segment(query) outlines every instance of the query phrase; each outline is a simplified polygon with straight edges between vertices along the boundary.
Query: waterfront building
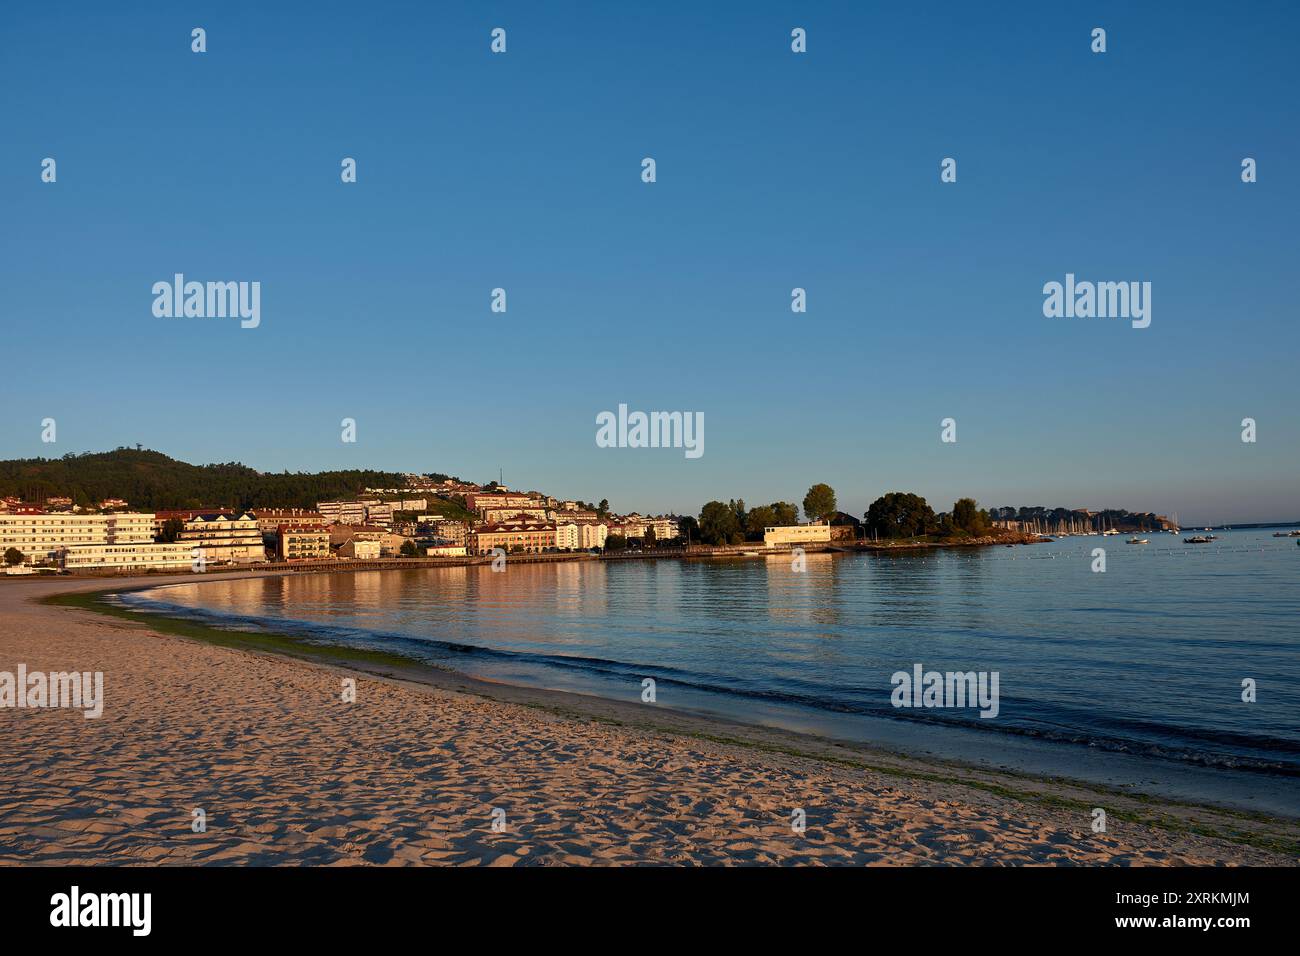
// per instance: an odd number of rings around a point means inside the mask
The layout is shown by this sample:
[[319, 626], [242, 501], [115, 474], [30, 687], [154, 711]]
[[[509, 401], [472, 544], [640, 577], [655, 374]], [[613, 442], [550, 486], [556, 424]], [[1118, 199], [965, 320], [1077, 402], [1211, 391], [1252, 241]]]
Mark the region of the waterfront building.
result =
[[337, 548], [337, 553], [339, 557], [357, 560], [375, 560], [381, 557], [381, 544], [379, 540], [368, 539], [358, 536], [352, 536]]
[[555, 524], [555, 547], [559, 550], [575, 551], [579, 549], [581, 538], [578, 525], [573, 523], [566, 523], [560, 522]]
[[811, 523], [798, 525], [765, 527], [764, 532], [764, 544], [769, 547], [780, 545], [797, 545], [819, 543], [830, 543], [832, 535], [831, 525], [823, 523]]
[[183, 530], [178, 534], [178, 542], [184, 542], [201, 548], [204, 562], [219, 564], [228, 563], [237, 564], [252, 563], [265, 560], [265, 550], [262, 533], [256, 518], [250, 513], [213, 512], [198, 515], [184, 522]]
[[326, 559], [330, 557], [330, 529], [322, 523], [312, 524], [283, 524], [278, 527], [276, 533], [276, 554], [279, 559], [285, 561]]
[[196, 558], [195, 547], [185, 542], [163, 543], [151, 541], [146, 543], [78, 545], [64, 549], [60, 557], [60, 565], [69, 571], [105, 569], [162, 570], [192, 570]]
[[426, 556], [433, 557], [463, 557], [467, 555], [467, 548], [463, 545], [436, 544], [427, 546], [426, 551]]
[[672, 516], [658, 517], [648, 520], [647, 524], [654, 529], [656, 540], [661, 542], [672, 540], [680, 536], [680, 527], [678, 519]]
[[13, 547], [25, 556], [25, 564], [57, 565], [66, 549], [82, 546], [119, 546], [150, 543], [154, 541], [153, 525], [154, 515], [147, 513], [75, 514], [66, 512], [52, 513], [28, 507], [19, 507], [10, 513], [0, 514], [0, 554]]
[[490, 553], [496, 548], [501, 548], [508, 553], [539, 553], [556, 549], [556, 528], [554, 524], [520, 521], [481, 525], [471, 533], [473, 553], [481, 555]]
[[608, 527], [602, 523], [583, 523], [577, 525], [579, 537], [579, 547], [584, 550], [595, 548], [604, 549], [608, 533]]

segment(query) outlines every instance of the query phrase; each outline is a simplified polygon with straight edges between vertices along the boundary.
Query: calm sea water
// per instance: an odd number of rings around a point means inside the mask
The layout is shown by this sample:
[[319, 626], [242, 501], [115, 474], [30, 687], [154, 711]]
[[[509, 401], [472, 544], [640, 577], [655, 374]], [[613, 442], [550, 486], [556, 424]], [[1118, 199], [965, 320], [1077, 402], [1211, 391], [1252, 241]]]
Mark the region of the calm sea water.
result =
[[[510, 566], [501, 574], [484, 567], [206, 581], [122, 595], [131, 605], [189, 615], [237, 628], [272, 627], [322, 641], [395, 650], [478, 677], [640, 701], [643, 678], [657, 681], [657, 706], [680, 708], [938, 755], [1300, 815], [1300, 546], [1267, 530], [1223, 532], [1213, 545], [1185, 545], [1181, 535], [1149, 534], [1150, 545], [1127, 545], [1123, 537], [1072, 538], [1026, 547], [879, 555], [809, 555], [804, 573], [793, 571], [789, 557]], [[926, 670], [999, 672], [1000, 713], [982, 720], [975, 709], [894, 709], [891, 675], [920, 663]], [[1107, 572], [1093, 573], [1091, 551], [1105, 547]], [[1242, 680], [1256, 680], [1258, 701], [1242, 702]]]

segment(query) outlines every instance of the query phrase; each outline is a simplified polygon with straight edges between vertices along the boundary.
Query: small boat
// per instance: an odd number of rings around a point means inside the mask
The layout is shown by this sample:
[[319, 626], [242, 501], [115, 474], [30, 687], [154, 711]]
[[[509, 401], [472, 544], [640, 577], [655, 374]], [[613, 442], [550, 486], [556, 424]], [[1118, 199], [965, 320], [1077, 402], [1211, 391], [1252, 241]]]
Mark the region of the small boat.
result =
[[1209, 543], [1213, 539], [1198, 535], [1187, 539], [1183, 539], [1183, 543], [1194, 544], [1200, 544]]
[[1126, 543], [1132, 545], [1136, 544], [1139, 545], [1144, 545], [1149, 543], [1149, 539], [1133, 537], [1133, 538], [1128, 539]]

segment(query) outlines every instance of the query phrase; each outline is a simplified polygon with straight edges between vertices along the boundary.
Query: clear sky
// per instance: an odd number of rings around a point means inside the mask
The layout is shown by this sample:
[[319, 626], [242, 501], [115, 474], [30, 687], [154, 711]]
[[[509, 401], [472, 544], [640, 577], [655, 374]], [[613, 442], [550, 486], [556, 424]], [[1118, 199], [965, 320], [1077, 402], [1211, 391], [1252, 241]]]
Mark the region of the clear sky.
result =
[[[696, 512], [707, 499], [800, 500], [812, 481], [828, 481], [854, 514], [886, 490], [916, 490], [944, 510], [961, 494], [988, 504], [1177, 510], [1184, 522], [1290, 519], [1300, 515], [1300, 385], [1297, 360], [1299, 11], [1294, 3], [865, 4], [861, 3], [194, 3], [168, 2], [12, 5], [0, 30], [0, 277], [5, 368], [0, 457], [52, 456], [138, 443], [192, 462], [239, 460], [265, 471], [365, 466], [489, 478], [631, 510]], [[179, 271], [194, 280], [261, 282], [261, 324], [154, 317], [152, 286]], [[704, 413], [705, 455], [689, 461], [680, 450], [597, 448], [595, 416], [618, 407]], [[1043, 285], [1070, 272], [1085, 280], [1152, 282], [1152, 322], [1043, 317]], [[489, 52], [491, 28], [507, 30], [507, 53]], [[358, 183], [340, 182], [342, 158], [357, 159]], [[942, 158], [957, 159], [957, 183], [940, 183]], [[489, 311], [492, 288], [507, 289], [507, 313]], [[1258, 183], [1241, 182], [1242, 158], [1258, 160]], [[792, 28], [807, 29], [807, 54], [790, 51]], [[1107, 53], [1090, 52], [1092, 28], [1107, 29]], [[942, 418], [957, 419], [957, 443], [940, 442]], [[192, 28], [206, 28], [208, 52], [191, 53]], [[807, 289], [808, 312], [791, 313], [794, 286]], [[357, 420], [357, 443], [340, 441], [342, 418]], [[57, 183], [41, 182], [43, 158], [57, 159]], [[1257, 420], [1257, 443], [1240, 441], [1244, 417]], [[657, 160], [657, 183], [640, 181], [645, 156]], [[57, 443], [40, 442], [45, 417], [57, 420]]]

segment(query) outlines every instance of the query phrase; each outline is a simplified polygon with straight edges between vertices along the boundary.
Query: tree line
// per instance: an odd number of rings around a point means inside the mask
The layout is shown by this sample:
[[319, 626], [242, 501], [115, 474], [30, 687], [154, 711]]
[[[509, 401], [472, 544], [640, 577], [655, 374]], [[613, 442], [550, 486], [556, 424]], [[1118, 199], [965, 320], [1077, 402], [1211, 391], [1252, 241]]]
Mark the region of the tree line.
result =
[[[820, 483], [812, 486], [803, 499], [803, 513], [808, 521], [824, 521], [835, 525], [851, 524], [877, 540], [901, 539], [934, 536], [948, 538], [976, 537], [987, 534], [992, 526], [992, 517], [971, 498], [960, 498], [950, 512], [936, 513], [922, 496], [906, 492], [889, 492], [873, 501], [861, 520], [837, 510], [836, 494], [828, 484]], [[765, 527], [797, 524], [800, 510], [792, 503], [781, 501], [748, 509], [743, 499], [732, 499], [726, 502], [712, 500], [703, 506], [697, 519], [683, 518], [684, 529], [690, 532], [693, 540], [712, 545], [735, 544], [762, 540]]]
[[[398, 473], [369, 470], [346, 470], [311, 473], [262, 473], [236, 462], [197, 466], [176, 460], [155, 451], [121, 448], [109, 452], [66, 455], [57, 459], [0, 460], [0, 497], [14, 496], [30, 502], [43, 502], [52, 497], [70, 497], [77, 506], [90, 507], [107, 498], [125, 498], [134, 509], [153, 510], [212, 508], [241, 509], [261, 507], [314, 508], [318, 501], [354, 497], [364, 487], [401, 487], [404, 478]], [[445, 476], [433, 475], [434, 480], [443, 480]]]

